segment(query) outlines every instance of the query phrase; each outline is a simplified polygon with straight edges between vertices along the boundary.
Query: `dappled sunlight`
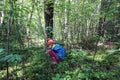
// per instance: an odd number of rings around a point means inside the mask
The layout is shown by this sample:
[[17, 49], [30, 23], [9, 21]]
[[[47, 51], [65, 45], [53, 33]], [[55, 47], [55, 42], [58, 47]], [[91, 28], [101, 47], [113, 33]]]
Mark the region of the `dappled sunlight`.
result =
[[95, 61], [102, 62], [100, 61], [104, 60], [107, 55], [104, 53], [100, 54], [97, 54], [95, 58]]
[[0, 79], [5, 77], [6, 75], [6, 70], [1, 70], [0, 73]]
[[120, 17], [120, 0], [0, 0], [0, 80], [118, 80], [120, 75]]

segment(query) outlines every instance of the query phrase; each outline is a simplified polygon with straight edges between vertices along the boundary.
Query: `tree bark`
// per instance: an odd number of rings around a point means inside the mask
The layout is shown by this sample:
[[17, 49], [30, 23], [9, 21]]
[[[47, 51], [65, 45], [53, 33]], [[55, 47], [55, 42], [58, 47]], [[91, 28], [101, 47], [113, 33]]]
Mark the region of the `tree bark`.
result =
[[[99, 21], [98, 34], [98, 35], [103, 37], [105, 32], [106, 20], [106, 18], [108, 14], [108, 12], [112, 3], [112, 2], [111, 0], [108, 4], [108, 1], [104, 0], [102, 0], [101, 2], [100, 15], [103, 17], [100, 17]], [[104, 17], [103, 15], [104, 13]]]
[[53, 37], [53, 18], [54, 4], [54, 0], [45, 0], [44, 3], [44, 11], [45, 23], [45, 27], [46, 39], [49, 40], [47, 39], [52, 39]]
[[[104, 35], [104, 26], [105, 18], [103, 17], [102, 16], [99, 20], [98, 35], [103, 37]], [[105, 4], [106, 6], [106, 2], [107, 1], [103, 0], [101, 1], [100, 14], [101, 16], [103, 14], [106, 7]]]

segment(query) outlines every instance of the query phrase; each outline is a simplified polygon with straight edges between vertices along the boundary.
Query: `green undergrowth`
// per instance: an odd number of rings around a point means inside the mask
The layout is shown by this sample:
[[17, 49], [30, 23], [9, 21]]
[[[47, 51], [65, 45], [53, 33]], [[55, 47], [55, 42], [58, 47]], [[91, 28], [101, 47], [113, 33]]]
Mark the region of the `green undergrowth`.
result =
[[[119, 58], [114, 55], [110, 56], [113, 57], [113, 58], [111, 58], [107, 58], [112, 54], [106, 51], [100, 50], [97, 51], [93, 64], [93, 57], [94, 53], [92, 53], [89, 51], [82, 50], [78, 51], [72, 48], [71, 53], [67, 53], [67, 55], [63, 62], [60, 62], [60, 63], [56, 65], [52, 65], [52, 62], [50, 57], [47, 54], [46, 55], [44, 50], [40, 50], [36, 51], [33, 53], [33, 57], [29, 60], [31, 61], [30, 66], [32, 67], [26, 68], [26, 70], [24, 72], [25, 78], [29, 80], [97, 80], [95, 79], [100, 80], [117, 80], [119, 77], [119, 73], [120, 71], [119, 66], [118, 66], [120, 62], [117, 59], [118, 59]], [[116, 59], [118, 61], [116, 63]], [[114, 58], [116, 58], [115, 60], [113, 59]], [[112, 62], [111, 59], [114, 61]], [[89, 54], [90, 53], [92, 54]]]
[[[84, 50], [80, 50], [78, 51], [74, 49], [71, 50], [71, 53], [67, 53], [66, 57], [63, 61], [56, 65], [53, 65], [50, 56], [45, 53], [45, 49], [43, 48], [39, 48], [35, 50], [31, 50], [30, 57], [28, 57], [28, 58], [25, 65], [26, 66], [25, 68], [21, 70], [16, 72], [16, 76], [18, 76], [13, 79], [17, 80], [21, 80], [19, 79], [26, 80], [117, 80], [119, 79], [120, 69], [120, 58], [118, 57], [120, 54], [119, 55], [119, 50], [113, 51], [108, 51], [98, 50], [95, 57], [94, 62], [93, 61], [93, 57], [94, 53], [90, 51]], [[3, 74], [1, 71], [0, 74]], [[12, 76], [12, 73], [11, 74]]]

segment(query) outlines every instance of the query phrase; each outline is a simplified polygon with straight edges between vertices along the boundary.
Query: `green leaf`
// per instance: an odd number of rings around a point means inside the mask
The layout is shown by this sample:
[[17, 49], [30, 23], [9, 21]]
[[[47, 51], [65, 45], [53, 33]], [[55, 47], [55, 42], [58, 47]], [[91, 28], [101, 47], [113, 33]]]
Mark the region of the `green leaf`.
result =
[[85, 78], [85, 74], [83, 73], [79, 73], [78, 76], [80, 79]]
[[15, 55], [12, 54], [10, 54], [0, 59], [0, 61], [1, 61], [5, 62], [3, 61], [13, 62], [17, 61], [17, 62], [22, 60], [23, 56], [21, 55], [13, 54]]
[[108, 55], [116, 54], [120, 52], [120, 48], [115, 50], [111, 50], [107, 51], [111, 54]]
[[3, 49], [1, 47], [0, 52], [0, 53], [5, 49]]
[[0, 55], [2, 55], [4, 50], [4, 49], [1, 48], [0, 51]]
[[0, 6], [4, 6], [4, 2], [2, 1], [0, 1]]
[[7, 61], [14, 55], [11, 54], [9, 55], [8, 55], [0, 59], [0, 61], [4, 61], [2, 62]]

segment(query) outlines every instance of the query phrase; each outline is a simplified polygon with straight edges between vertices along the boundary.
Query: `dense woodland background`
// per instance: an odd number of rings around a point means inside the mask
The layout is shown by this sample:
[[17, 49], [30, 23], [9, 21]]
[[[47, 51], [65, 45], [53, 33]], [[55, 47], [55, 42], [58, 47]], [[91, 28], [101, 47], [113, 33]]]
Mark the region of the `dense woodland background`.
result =
[[[119, 80], [120, 70], [120, 0], [0, 0], [0, 80]], [[46, 42], [50, 38], [54, 39], [54, 40], [62, 45], [66, 49], [67, 55], [63, 62], [56, 65], [52, 65], [50, 57], [46, 53], [45, 55], [47, 49]]]

